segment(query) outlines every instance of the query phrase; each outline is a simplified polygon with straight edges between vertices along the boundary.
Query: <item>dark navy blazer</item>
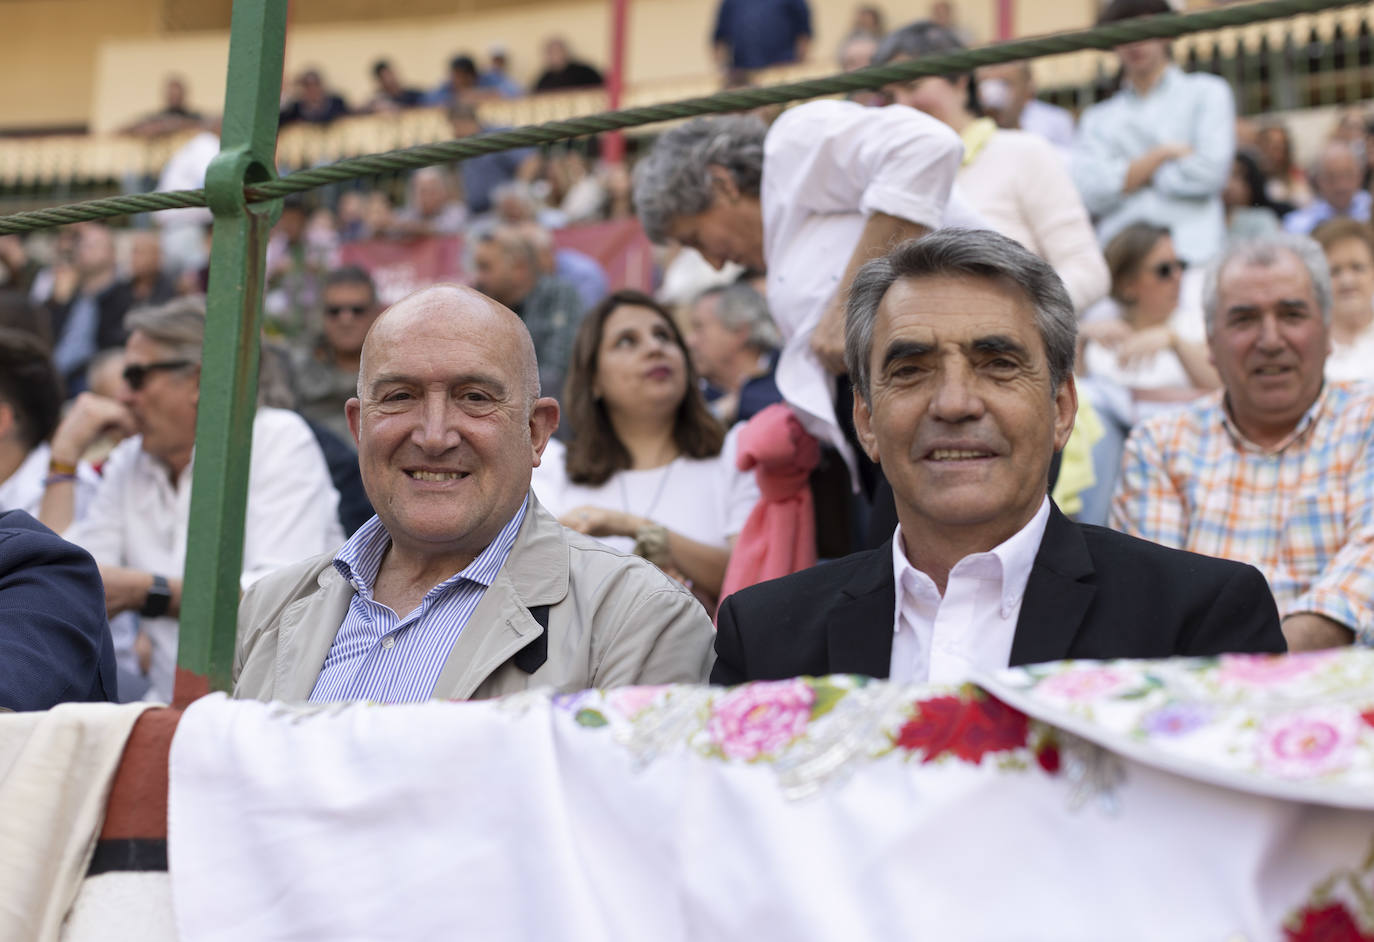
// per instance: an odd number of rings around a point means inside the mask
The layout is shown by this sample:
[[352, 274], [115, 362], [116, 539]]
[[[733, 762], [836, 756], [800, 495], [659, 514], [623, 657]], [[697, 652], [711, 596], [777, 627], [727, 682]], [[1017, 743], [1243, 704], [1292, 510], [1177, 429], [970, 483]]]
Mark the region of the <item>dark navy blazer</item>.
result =
[[64, 701], [116, 701], [116, 675], [112, 639], [106, 616], [104, 589], [96, 563], [85, 550], [61, 538], [21, 510], [0, 513], [0, 708], [18, 711], [45, 710]]

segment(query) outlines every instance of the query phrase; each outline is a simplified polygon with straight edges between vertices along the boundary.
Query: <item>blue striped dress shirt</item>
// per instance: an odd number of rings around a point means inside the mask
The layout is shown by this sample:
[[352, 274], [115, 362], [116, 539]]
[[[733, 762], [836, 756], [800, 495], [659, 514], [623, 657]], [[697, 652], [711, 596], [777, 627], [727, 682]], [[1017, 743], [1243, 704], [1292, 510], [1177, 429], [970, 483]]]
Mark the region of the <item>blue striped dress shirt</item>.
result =
[[528, 506], [528, 496], [516, 514], [468, 567], [430, 589], [415, 610], [403, 617], [373, 598], [373, 587], [391, 537], [375, 515], [350, 538], [335, 556], [334, 567], [355, 589], [348, 612], [334, 640], [309, 699], [314, 703], [357, 699], [391, 703], [428, 700], [457, 638], [509, 555]]

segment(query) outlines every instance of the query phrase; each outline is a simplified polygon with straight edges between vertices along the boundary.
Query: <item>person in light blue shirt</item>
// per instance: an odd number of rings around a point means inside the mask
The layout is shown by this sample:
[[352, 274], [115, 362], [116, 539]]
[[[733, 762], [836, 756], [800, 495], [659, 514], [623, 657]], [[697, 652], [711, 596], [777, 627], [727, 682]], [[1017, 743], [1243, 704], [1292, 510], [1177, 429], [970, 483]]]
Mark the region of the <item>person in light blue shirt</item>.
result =
[[[1186, 74], [1172, 64], [1168, 40], [1146, 40], [1116, 47], [1122, 68], [1122, 89], [1113, 97], [1086, 110], [1081, 117], [1071, 162], [1073, 176], [1087, 208], [1097, 221], [1098, 237], [1104, 244], [1125, 226], [1142, 221], [1170, 228], [1179, 255], [1191, 264], [1204, 263], [1219, 251], [1225, 239], [1225, 218], [1221, 195], [1230, 173], [1234, 151], [1235, 104], [1228, 84], [1218, 77], [1199, 73]], [[1113, 0], [1097, 21], [1101, 25], [1138, 16], [1173, 12], [1164, 0]]]
[[1340, 141], [1332, 141], [1324, 147], [1318, 159], [1313, 176], [1318, 198], [1307, 205], [1286, 214], [1282, 220], [1285, 231], [1308, 235], [1321, 224], [1333, 218], [1346, 217], [1362, 222], [1369, 222], [1372, 200], [1370, 192], [1361, 188], [1362, 161], [1348, 144]]

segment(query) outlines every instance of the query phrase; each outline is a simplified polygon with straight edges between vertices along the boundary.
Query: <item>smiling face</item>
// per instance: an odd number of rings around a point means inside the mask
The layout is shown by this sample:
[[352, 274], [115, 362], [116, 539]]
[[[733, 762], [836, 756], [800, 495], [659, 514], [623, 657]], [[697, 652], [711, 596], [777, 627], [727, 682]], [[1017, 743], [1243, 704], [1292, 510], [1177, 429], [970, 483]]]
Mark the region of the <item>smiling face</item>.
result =
[[701, 213], [675, 217], [668, 227], [668, 235], [681, 245], [696, 249], [711, 266], [719, 270], [727, 262], [732, 261], [747, 268], [762, 270], [766, 268], [763, 250], [763, 228], [760, 202], [757, 197], [741, 194], [727, 173], [714, 167], [715, 190], [711, 205]]
[[611, 311], [602, 325], [593, 390], [594, 395], [602, 399], [611, 417], [632, 412], [649, 412], [671, 415], [679, 408], [687, 392], [686, 351], [679, 343], [671, 326], [657, 311], [644, 306], [624, 304]]
[[1365, 240], [1357, 236], [1338, 240], [1327, 247], [1325, 253], [1331, 274], [1333, 294], [1333, 320], [1347, 324], [1361, 326], [1368, 323], [1374, 301], [1374, 254]]
[[398, 550], [429, 557], [452, 557], [460, 568], [483, 550], [518, 509], [529, 488], [531, 474], [557, 422], [558, 408], [551, 398], [532, 402], [533, 350], [516, 315], [469, 289], [442, 286], [410, 296], [383, 314], [368, 337], [364, 350], [360, 399], [349, 400], [346, 413], [359, 447], [360, 470], [367, 494]]
[[992, 549], [1023, 527], [1035, 514], [1045, 496], [1052, 453], [1066, 443], [1076, 409], [1076, 393], [1070, 376], [1053, 392], [1047, 355], [1027, 298], [1001, 282], [972, 278], [932, 276], [898, 280], [887, 292], [877, 310], [871, 355], [871, 405], [856, 399], [854, 416], [859, 438], [869, 456], [880, 463], [894, 491], [898, 515], [910, 548], [926, 539]]
[[1309, 273], [1296, 254], [1282, 250], [1271, 265], [1256, 265], [1237, 258], [1221, 271], [1217, 288], [1217, 309], [1209, 343], [1212, 358], [1226, 391], [1226, 403], [1239, 430], [1254, 442], [1263, 446], [1275, 444], [1293, 430], [1321, 392], [1325, 359], [1329, 350], [1329, 334], [1321, 315]]

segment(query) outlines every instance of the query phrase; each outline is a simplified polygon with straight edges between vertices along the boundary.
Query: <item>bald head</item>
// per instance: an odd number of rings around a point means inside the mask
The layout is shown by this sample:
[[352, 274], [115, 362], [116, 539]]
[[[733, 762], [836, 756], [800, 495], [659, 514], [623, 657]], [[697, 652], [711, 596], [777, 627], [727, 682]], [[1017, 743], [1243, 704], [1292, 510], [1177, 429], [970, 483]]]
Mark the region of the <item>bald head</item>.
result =
[[368, 368], [369, 354], [403, 336], [412, 338], [432, 333], [445, 337], [480, 334], [508, 347], [509, 357], [503, 362], [518, 366], [518, 380], [530, 406], [540, 395], [538, 368], [533, 341], [524, 323], [513, 311], [476, 290], [459, 284], [445, 283], [421, 289], [401, 299], [380, 314], [364, 341], [359, 368], [358, 395], [361, 399], [370, 378]]

